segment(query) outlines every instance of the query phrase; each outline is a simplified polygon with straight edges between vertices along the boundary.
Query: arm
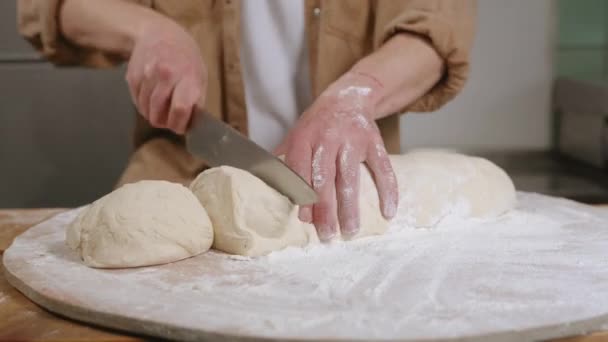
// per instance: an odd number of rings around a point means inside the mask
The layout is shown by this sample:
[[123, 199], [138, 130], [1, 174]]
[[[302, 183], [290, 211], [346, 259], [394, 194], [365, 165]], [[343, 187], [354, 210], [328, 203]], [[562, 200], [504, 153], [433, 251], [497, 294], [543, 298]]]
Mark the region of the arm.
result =
[[58, 64], [81, 64], [95, 66], [113, 65], [120, 61], [129, 60], [126, 77], [132, 99], [138, 110], [154, 127], [170, 129], [179, 134], [184, 133], [188, 125], [193, 108], [206, 92], [206, 70], [197, 44], [185, 30], [172, 20], [140, 4], [146, 0], [106, 0], [102, 1], [80, 0], [20, 0], [18, 6], [20, 31], [37, 48], [52, 61]]
[[366, 97], [371, 101], [373, 110], [367, 113], [371, 119], [376, 120], [392, 114], [403, 108], [408, 106], [425, 94], [439, 82], [444, 72], [444, 62], [438, 54], [428, 42], [421, 37], [413, 34], [402, 33], [394, 36], [379, 49], [354, 65], [350, 72], [344, 75], [328, 88], [326, 92], [334, 92], [353, 84], [371, 89]]
[[430, 44], [420, 37], [403, 33], [392, 38], [376, 52], [362, 60], [353, 67], [353, 71], [365, 75], [369, 75], [375, 78], [382, 86], [379, 90], [373, 119], [378, 119], [394, 113], [401, 109], [410, 105], [416, 100], [428, 92], [431, 88], [437, 84], [443, 75], [444, 65], [443, 61]]
[[118, 55], [126, 59], [130, 56], [134, 45], [137, 38], [156, 25], [170, 25], [170, 21], [161, 15], [148, 8], [122, 0], [107, 0], [101, 1], [79, 0], [64, 0], [59, 13], [59, 27], [61, 32], [66, 39], [75, 45], [83, 47], [102, 51]]
[[396, 113], [402, 113], [408, 110], [425, 111], [435, 110], [455, 96], [463, 86], [468, 73], [469, 61], [468, 57], [473, 37], [475, 5], [474, 0], [447, 1], [443, 0], [376, 0], [375, 5], [374, 52], [362, 59], [324, 91], [301, 117], [277, 152], [285, 155], [286, 163], [312, 185], [319, 195], [319, 201], [312, 206], [301, 208], [299, 218], [304, 221], [314, 222], [321, 239], [330, 239], [336, 234], [338, 222], [343, 235], [353, 235], [359, 230], [359, 164], [365, 162], [373, 176], [380, 200], [380, 209], [385, 218], [390, 219], [395, 215], [398, 207], [398, 189], [395, 175], [375, 120]]

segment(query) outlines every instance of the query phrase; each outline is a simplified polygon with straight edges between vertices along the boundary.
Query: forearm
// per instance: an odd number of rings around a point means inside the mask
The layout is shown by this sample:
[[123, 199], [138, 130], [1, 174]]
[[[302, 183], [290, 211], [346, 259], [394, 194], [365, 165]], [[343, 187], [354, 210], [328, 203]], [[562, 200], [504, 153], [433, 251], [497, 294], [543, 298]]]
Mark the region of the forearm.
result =
[[99, 50], [128, 58], [132, 50], [134, 43], [138, 37], [149, 28], [154, 26], [171, 24], [170, 20], [148, 8], [122, 0], [107, 0], [101, 1], [79, 0], [64, 0], [59, 16], [61, 31], [67, 40], [76, 45]]
[[380, 49], [359, 61], [350, 71], [356, 74], [371, 78], [372, 93], [375, 110], [372, 114], [374, 119], [378, 119], [394, 113], [400, 109], [410, 104], [428, 92], [442, 78], [444, 67], [442, 59], [428, 42], [418, 36], [403, 33], [395, 36], [385, 43]]

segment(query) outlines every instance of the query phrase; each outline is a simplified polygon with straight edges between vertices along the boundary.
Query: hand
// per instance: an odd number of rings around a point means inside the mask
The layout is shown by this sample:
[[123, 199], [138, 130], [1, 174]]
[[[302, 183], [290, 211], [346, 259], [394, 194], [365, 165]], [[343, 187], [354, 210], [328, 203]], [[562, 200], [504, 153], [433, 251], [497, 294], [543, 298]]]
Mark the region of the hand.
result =
[[142, 33], [135, 42], [128, 65], [126, 76], [132, 98], [140, 114], [146, 118], [152, 126], [160, 128], [167, 128], [178, 134], [184, 134], [189, 124], [193, 108], [206, 93], [207, 79], [206, 69], [202, 60], [198, 46], [189, 34], [176, 24], [172, 22], [163, 22]]
[[284, 142], [276, 151], [280, 154], [285, 154], [286, 163], [311, 184], [319, 196], [319, 201], [312, 206], [301, 207], [299, 215], [301, 220], [307, 222], [313, 221], [322, 240], [328, 240], [336, 235], [338, 220], [341, 228], [341, 233], [348, 236], [358, 233], [360, 223], [359, 214], [359, 189], [360, 163], [365, 162], [373, 175], [379, 195], [381, 211], [388, 220], [395, 215], [398, 202], [398, 194], [396, 178], [378, 128], [373, 118], [374, 105], [380, 85], [373, 80], [358, 74], [348, 73], [325, 91], [301, 117]]

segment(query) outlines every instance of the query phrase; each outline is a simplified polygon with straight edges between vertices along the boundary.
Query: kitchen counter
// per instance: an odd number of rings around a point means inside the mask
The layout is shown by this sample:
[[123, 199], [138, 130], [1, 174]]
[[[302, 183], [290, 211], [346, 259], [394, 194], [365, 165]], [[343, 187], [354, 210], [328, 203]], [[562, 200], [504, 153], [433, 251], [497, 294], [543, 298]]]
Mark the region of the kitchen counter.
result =
[[[0, 265], [1, 276], [0, 277], [0, 341], [24, 340], [29, 341], [66, 341], [70, 340], [87, 341], [142, 341], [143, 338], [132, 335], [92, 326], [70, 320], [46, 311], [32, 302], [10, 285], [3, 276], [4, 268]], [[67, 209], [15, 209], [13, 210], [0, 210], [0, 255], [6, 250], [15, 237], [32, 226]], [[591, 335], [558, 340], [562, 342], [591, 342], [608, 341], [608, 332], [600, 332]]]
[[608, 203], [608, 170], [593, 166], [562, 156], [550, 151], [539, 150], [532, 151], [509, 151], [484, 153], [480, 152], [473, 152], [469, 154], [481, 156], [488, 159], [504, 169], [512, 179], [517, 190], [544, 194], [551, 196], [562, 197], [590, 204]]

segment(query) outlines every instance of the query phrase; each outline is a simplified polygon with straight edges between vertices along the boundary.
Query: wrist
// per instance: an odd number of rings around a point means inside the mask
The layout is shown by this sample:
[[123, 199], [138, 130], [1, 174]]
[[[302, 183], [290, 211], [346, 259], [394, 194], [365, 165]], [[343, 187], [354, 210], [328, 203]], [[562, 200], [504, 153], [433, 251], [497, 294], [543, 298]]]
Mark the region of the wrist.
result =
[[364, 110], [367, 117], [372, 120], [376, 120], [376, 108], [380, 102], [384, 95], [384, 86], [379, 80], [372, 75], [361, 71], [350, 70], [328, 87], [324, 94], [335, 97], [341, 100], [350, 102], [353, 105], [360, 107]]
[[170, 19], [154, 11], [147, 8], [141, 8], [142, 11], [133, 25], [129, 25], [125, 33], [127, 38], [127, 48], [129, 56], [134, 47], [139, 42], [151, 36], [160, 36], [176, 30], [181, 30], [181, 27]]

